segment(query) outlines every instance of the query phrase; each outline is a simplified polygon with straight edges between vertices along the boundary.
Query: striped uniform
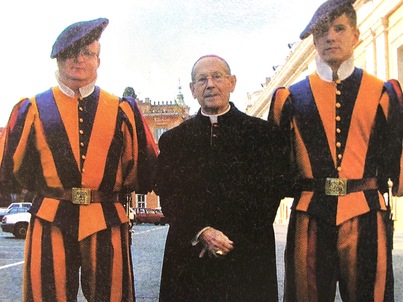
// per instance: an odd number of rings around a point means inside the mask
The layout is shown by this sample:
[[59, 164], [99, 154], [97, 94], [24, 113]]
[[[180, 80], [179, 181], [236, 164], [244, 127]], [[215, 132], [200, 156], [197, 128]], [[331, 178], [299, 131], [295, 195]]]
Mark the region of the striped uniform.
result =
[[[279, 88], [273, 96], [268, 120], [286, 135], [289, 145], [280, 147], [287, 150], [290, 161], [289, 170], [290, 176], [295, 182], [288, 195], [294, 197], [287, 241], [286, 256], [286, 276], [285, 297], [287, 301], [333, 301], [338, 280], [341, 294], [346, 301], [387, 301], [393, 299], [393, 280], [389, 224], [387, 206], [383, 196], [387, 189], [387, 179], [392, 178], [396, 192], [403, 187], [399, 184], [402, 180], [400, 167], [402, 144], [402, 113], [397, 94], [390, 83], [385, 83], [355, 67], [353, 74], [343, 81], [325, 82], [315, 74], [288, 88]], [[327, 178], [343, 178], [351, 180], [375, 180], [376, 187], [364, 187], [340, 196], [331, 196], [320, 190], [309, 188], [304, 183], [314, 183]]]
[[[128, 219], [120, 198], [127, 192], [145, 193], [152, 190], [154, 165], [156, 158], [156, 146], [146, 123], [132, 98], [119, 99], [96, 86], [93, 93], [83, 99], [69, 98], [57, 86], [33, 98], [20, 101], [13, 110], [8, 124], [0, 140], [0, 179], [3, 190], [15, 191], [23, 187], [36, 194], [31, 210], [31, 220], [26, 241], [24, 277], [24, 301], [76, 301], [79, 284], [79, 270], [81, 270], [81, 286], [88, 301], [134, 301], [134, 288], [128, 229]], [[73, 187], [88, 188], [97, 193], [90, 205], [75, 205], [65, 196]]]

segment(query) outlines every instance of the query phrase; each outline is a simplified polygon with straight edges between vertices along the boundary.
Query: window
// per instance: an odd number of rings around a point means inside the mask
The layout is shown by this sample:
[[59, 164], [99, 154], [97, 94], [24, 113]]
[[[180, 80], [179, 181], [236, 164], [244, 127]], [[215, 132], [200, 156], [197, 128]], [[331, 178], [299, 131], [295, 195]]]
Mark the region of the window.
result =
[[146, 195], [144, 194], [136, 194], [136, 198], [137, 208], [145, 208], [146, 206]]
[[158, 141], [161, 135], [169, 129], [167, 128], [156, 128], [155, 131], [155, 137], [157, 141]]
[[28, 208], [26, 207], [13, 207], [8, 210], [7, 210], [6, 214], [13, 214], [20, 213], [24, 213], [28, 211]]

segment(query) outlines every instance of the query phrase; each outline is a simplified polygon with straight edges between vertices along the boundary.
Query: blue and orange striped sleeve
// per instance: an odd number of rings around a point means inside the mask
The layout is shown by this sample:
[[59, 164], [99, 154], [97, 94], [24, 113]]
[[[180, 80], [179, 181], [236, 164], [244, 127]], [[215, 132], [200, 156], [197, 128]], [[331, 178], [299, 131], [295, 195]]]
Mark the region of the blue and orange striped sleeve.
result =
[[27, 146], [31, 140], [32, 136], [34, 119], [35, 119], [31, 109], [31, 103], [29, 99], [23, 99], [15, 105], [11, 113], [8, 123], [5, 128], [0, 139], [0, 189], [2, 194], [13, 193], [19, 193], [21, 189], [20, 185], [18, 184], [17, 177], [22, 175], [23, 162], [25, 165], [26, 150]]
[[[386, 149], [386, 156], [385, 160], [389, 165], [390, 175], [394, 184], [394, 193], [399, 196], [403, 196], [403, 156], [402, 152], [403, 146], [402, 142], [403, 138], [403, 97], [400, 83], [394, 79], [389, 79], [385, 85], [386, 91], [381, 100], [381, 104], [389, 125], [389, 129], [391, 129], [389, 144]], [[400, 157], [400, 164], [396, 165], [397, 157]]]
[[133, 157], [134, 161], [133, 169], [129, 169], [126, 180], [129, 183], [135, 179], [135, 183], [133, 189], [136, 193], [145, 194], [153, 190], [154, 186], [155, 178], [157, 151], [156, 143], [155, 142], [146, 120], [134, 100], [129, 98], [124, 98], [121, 103], [121, 107], [127, 117], [128, 124], [124, 125], [126, 129], [125, 133], [133, 137], [128, 140], [132, 142]]

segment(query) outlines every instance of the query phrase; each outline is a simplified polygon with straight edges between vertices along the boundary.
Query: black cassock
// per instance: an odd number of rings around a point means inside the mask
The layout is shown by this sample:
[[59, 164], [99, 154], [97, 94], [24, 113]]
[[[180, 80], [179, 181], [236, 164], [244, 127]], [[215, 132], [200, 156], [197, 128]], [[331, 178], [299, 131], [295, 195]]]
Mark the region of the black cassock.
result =
[[[278, 301], [274, 232], [272, 226], [285, 184], [283, 174], [285, 156], [281, 152], [273, 153], [274, 146], [281, 138], [269, 128], [269, 124], [264, 120], [249, 116], [241, 112], [231, 103], [230, 111], [219, 117], [217, 123], [212, 124], [209, 118], [199, 113], [194, 117], [162, 135], [159, 142], [160, 152], [158, 162], [157, 185], [156, 190], [160, 196], [161, 207], [170, 224], [166, 245], [163, 266], [160, 295], [160, 301]], [[201, 243], [194, 246], [190, 243], [197, 233], [206, 226], [211, 226], [221, 231], [234, 242], [234, 250], [225, 256], [217, 258], [206, 256], [200, 259]]]

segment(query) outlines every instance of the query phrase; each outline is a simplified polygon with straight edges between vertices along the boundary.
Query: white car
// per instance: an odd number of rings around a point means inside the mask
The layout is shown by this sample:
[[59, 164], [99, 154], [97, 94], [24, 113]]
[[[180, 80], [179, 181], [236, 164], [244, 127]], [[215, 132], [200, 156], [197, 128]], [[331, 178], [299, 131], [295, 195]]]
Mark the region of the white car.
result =
[[23, 239], [26, 237], [27, 230], [31, 215], [28, 211], [29, 208], [25, 207], [15, 207], [8, 210], [6, 215], [2, 218], [1, 227], [3, 232], [7, 232], [12, 233], [15, 237]]
[[22, 207], [30, 209], [29, 208], [31, 207], [32, 203], [30, 202], [13, 202], [15, 203], [11, 203], [7, 208], [1, 208], [0, 211], [0, 221], [11, 209], [16, 208], [22, 208]]

